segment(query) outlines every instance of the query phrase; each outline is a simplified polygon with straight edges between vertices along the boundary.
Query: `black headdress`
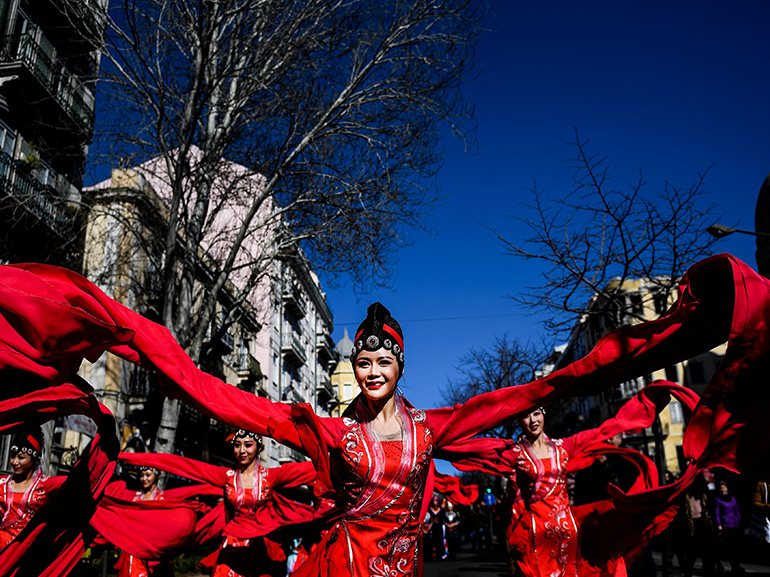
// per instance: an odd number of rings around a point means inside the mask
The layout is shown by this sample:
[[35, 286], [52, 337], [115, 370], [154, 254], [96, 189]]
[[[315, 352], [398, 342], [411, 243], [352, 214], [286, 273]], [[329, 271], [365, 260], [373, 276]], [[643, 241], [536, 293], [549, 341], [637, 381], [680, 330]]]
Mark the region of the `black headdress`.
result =
[[241, 438], [245, 439], [247, 438], [251, 438], [256, 441], [259, 446], [262, 447], [262, 439], [261, 435], [242, 429], [238, 429], [229, 435], [227, 439], [229, 442], [234, 443], [236, 439]]
[[362, 350], [374, 351], [384, 348], [393, 352], [402, 370], [404, 365], [403, 338], [403, 333], [399, 324], [391, 315], [389, 310], [378, 301], [369, 306], [365, 320], [360, 324], [355, 334], [354, 345], [350, 357], [352, 363]]
[[10, 449], [11, 455], [21, 452], [30, 455], [35, 461], [39, 461], [42, 455], [42, 451], [44, 444], [44, 437], [41, 429], [39, 427], [29, 431], [17, 434], [13, 437]]

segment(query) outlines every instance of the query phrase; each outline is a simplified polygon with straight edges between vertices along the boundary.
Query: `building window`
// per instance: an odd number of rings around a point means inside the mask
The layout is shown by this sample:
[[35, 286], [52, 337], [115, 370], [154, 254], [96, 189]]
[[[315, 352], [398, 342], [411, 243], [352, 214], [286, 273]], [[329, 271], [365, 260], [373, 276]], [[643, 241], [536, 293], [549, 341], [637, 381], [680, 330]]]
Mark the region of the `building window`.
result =
[[641, 316], [643, 313], [643, 304], [642, 295], [638, 293], [633, 293], [629, 295], [629, 297], [632, 311], [634, 315]]
[[343, 388], [343, 400], [345, 401], [349, 400], [353, 398], [353, 387], [352, 383], [344, 383]]
[[0, 122], [0, 150], [11, 158], [13, 155], [16, 139], [16, 133], [1, 121]]
[[681, 405], [678, 401], [672, 400], [669, 405], [669, 410], [671, 422], [673, 424], [684, 424], [684, 416], [683, 411]]
[[677, 366], [670, 366], [665, 368], [665, 376], [666, 380], [677, 383], [679, 382], [679, 374]]

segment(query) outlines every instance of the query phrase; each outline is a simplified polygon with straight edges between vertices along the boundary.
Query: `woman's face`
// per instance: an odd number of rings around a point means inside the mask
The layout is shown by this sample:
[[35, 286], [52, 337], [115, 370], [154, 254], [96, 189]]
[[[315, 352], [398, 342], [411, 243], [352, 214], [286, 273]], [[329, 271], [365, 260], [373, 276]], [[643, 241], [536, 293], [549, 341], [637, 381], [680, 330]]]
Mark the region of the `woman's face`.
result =
[[258, 444], [254, 438], [250, 437], [243, 438], [236, 438], [233, 443], [234, 455], [240, 467], [245, 468], [252, 464], [254, 461], [258, 452]]
[[377, 402], [386, 401], [392, 397], [395, 391], [397, 383], [400, 377], [400, 370], [396, 358], [391, 351], [383, 348], [376, 351], [363, 351], [355, 358], [354, 371], [357, 382], [364, 396], [370, 401]]
[[145, 492], [152, 488], [157, 482], [157, 478], [153, 470], [145, 469], [141, 471], [139, 480], [142, 488]]
[[533, 412], [521, 419], [520, 423], [522, 428], [529, 439], [532, 440], [539, 438], [543, 431], [544, 415], [541, 409], [537, 409]]
[[720, 490], [722, 495], [727, 496], [729, 492], [728, 486], [725, 484], [720, 484]]
[[34, 466], [34, 459], [28, 454], [20, 451], [10, 457], [10, 464], [13, 471], [13, 475], [19, 477], [26, 478]]

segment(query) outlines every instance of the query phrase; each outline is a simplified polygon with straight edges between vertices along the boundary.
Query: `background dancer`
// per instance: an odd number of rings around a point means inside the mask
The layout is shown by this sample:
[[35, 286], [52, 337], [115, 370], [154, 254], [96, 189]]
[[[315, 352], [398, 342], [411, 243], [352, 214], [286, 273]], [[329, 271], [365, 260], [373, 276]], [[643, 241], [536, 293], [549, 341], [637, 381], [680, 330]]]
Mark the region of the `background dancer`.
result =
[[0, 525], [0, 549], [5, 548], [27, 525], [36, 511], [42, 507], [48, 500], [47, 476], [42, 473], [41, 465], [42, 449], [44, 445], [44, 437], [41, 429], [37, 428], [31, 431], [15, 435], [12, 440], [10, 451], [10, 464], [13, 474], [0, 479], [0, 509], [2, 509], [2, 521]]
[[[234, 456], [237, 462], [237, 467], [227, 472], [227, 482], [224, 493], [226, 514], [228, 521], [255, 517], [259, 508], [267, 501], [275, 486], [287, 484], [283, 482], [286, 475], [281, 475], [281, 468], [271, 469], [261, 466], [258, 459], [262, 446], [262, 440], [260, 436], [246, 430], [238, 430], [233, 435], [232, 442]], [[218, 553], [212, 577], [284, 577], [286, 573], [286, 556], [280, 545], [266, 537], [253, 537], [245, 538], [226, 535]]]
[[[550, 439], [545, 433], [545, 412], [541, 407], [518, 420], [523, 433], [518, 440], [487, 438], [470, 439], [442, 450], [442, 456], [452, 460], [458, 468], [466, 470], [476, 469], [508, 477], [513, 501], [511, 523], [507, 534], [513, 557], [522, 574], [528, 577], [573, 577], [590, 574], [623, 564], [637, 555], [652, 535], [666, 527], [642, 515], [640, 524], [629, 523], [616, 516], [611, 500], [575, 508], [570, 505], [566, 482], [567, 473], [590, 466], [598, 456], [608, 455], [626, 459], [628, 466], [637, 472], [629, 491], [635, 493], [656, 488], [658, 484], [658, 473], [650, 459], [638, 452], [603, 442], [623, 431], [647, 426], [673, 393], [689, 415], [697, 404], [698, 396], [691, 390], [662, 381], [647, 386], [621, 408], [616, 417], [608, 420], [599, 427], [562, 439]], [[586, 548], [591, 558], [587, 563], [581, 545], [581, 527], [587, 518], [591, 544]], [[665, 515], [669, 505], [661, 505], [657, 513]], [[613, 535], [612, 546], [607, 545], [607, 535]]]
[[[163, 491], [158, 488], [158, 482], [160, 471], [151, 467], [141, 467], [139, 480], [141, 486], [141, 490], [137, 491], [134, 496], [133, 501], [143, 501], [164, 500]], [[119, 577], [146, 577], [151, 574], [150, 569], [152, 568], [154, 574], [158, 563], [156, 562], [145, 561], [127, 553], [123, 552], [116, 565], [119, 572]]]

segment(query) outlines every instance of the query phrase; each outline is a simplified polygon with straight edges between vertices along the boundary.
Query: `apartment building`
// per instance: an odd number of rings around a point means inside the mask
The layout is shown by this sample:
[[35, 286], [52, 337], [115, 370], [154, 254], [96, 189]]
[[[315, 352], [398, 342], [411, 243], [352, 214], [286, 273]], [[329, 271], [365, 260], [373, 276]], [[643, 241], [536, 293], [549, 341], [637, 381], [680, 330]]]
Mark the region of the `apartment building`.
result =
[[[105, 28], [107, 0], [0, 0], [0, 220], [0, 262], [46, 262], [77, 270], [81, 267], [84, 211], [80, 202], [86, 153], [93, 134], [94, 114], [94, 89]], [[62, 447], [55, 442], [45, 454], [45, 472], [54, 472], [62, 456]], [[0, 467], [6, 467], [9, 438], [4, 436], [0, 440]], [[89, 427], [90, 421], [73, 416], [68, 419], [73, 426]], [[49, 444], [54, 434], [54, 425], [52, 421], [44, 427]], [[75, 457], [76, 450], [63, 457]]]
[[93, 134], [94, 114], [94, 87], [104, 35], [107, 0], [0, 0], [0, 216], [5, 224], [0, 245], [0, 259], [13, 262], [24, 261], [50, 262], [79, 270], [82, 250], [82, 217], [80, 197], [86, 153]]
[[[235, 277], [218, 296], [216, 319], [241, 299], [239, 320], [224, 333], [213, 326], [206, 348], [209, 352], [200, 363], [204, 370], [243, 390], [275, 401], [310, 403], [321, 416], [327, 416], [338, 401], [330, 380], [335, 346], [331, 338], [333, 318], [319, 280], [302, 254], [298, 252], [290, 257], [273, 261], [268, 272], [245, 300], [241, 298], [241, 279]], [[155, 320], [160, 320], [160, 256], [162, 248], [149, 233], [167, 218], [165, 179], [147, 167], [157, 168], [157, 158], [133, 169], [114, 169], [110, 179], [84, 190], [90, 209], [87, 221], [83, 270], [86, 275], [116, 300]], [[152, 375], [108, 355], [84, 369], [84, 375], [123, 427], [124, 441], [152, 447], [163, 403]], [[187, 455], [227, 465], [233, 459], [222, 439], [229, 433], [228, 427], [205, 417], [192, 408], [182, 406], [177, 434], [177, 448]], [[268, 466], [276, 466], [283, 462], [303, 460], [303, 456], [267, 439], [261, 461]], [[201, 279], [213, 275], [211, 254], [202, 247], [196, 267]], [[86, 437], [67, 439], [64, 446], [81, 445]], [[213, 251], [213, 243], [203, 243]]]

